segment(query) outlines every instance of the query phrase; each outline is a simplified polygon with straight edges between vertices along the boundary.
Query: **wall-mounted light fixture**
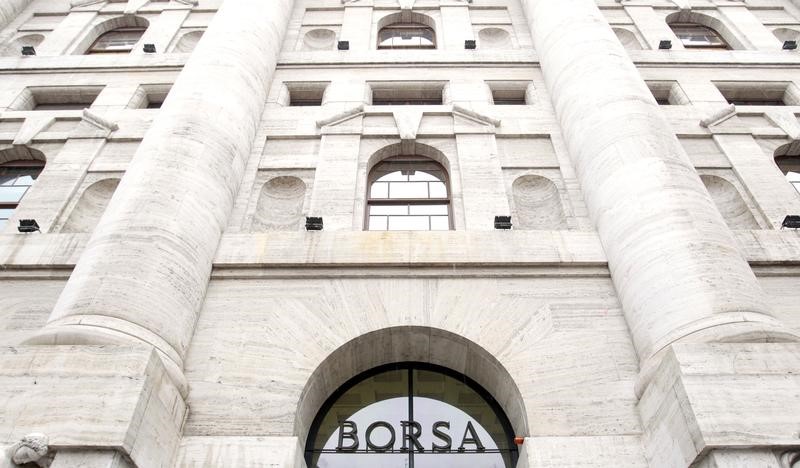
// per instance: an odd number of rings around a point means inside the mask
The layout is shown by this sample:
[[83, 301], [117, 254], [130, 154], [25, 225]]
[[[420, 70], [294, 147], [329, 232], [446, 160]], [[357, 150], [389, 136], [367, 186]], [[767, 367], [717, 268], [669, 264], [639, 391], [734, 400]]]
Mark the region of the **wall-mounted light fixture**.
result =
[[511, 216], [495, 216], [494, 223], [494, 228], [501, 230], [508, 230], [512, 229]]
[[41, 232], [40, 227], [35, 219], [20, 219], [19, 222], [18, 230], [20, 233], [24, 233]]
[[323, 230], [323, 217], [306, 217], [305, 227], [307, 231], [319, 231]]

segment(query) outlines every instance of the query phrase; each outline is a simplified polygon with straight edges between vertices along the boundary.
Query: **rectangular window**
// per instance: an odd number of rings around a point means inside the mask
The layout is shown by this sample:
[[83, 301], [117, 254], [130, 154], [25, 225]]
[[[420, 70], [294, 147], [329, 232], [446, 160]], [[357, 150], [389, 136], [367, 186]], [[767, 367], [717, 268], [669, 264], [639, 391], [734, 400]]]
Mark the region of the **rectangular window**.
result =
[[329, 82], [284, 82], [289, 92], [289, 106], [295, 107], [300, 106], [321, 106], [323, 101], [324, 94]]
[[10, 110], [34, 110], [38, 111], [51, 110], [80, 110], [90, 107], [103, 89], [103, 86], [48, 86], [46, 87], [30, 87], [25, 89], [12, 103], [9, 107]]
[[165, 100], [171, 89], [172, 85], [173, 84], [168, 83], [164, 84], [143, 84], [139, 86], [128, 105], [128, 108], [135, 109], [159, 109]]
[[795, 84], [788, 82], [714, 82], [719, 91], [729, 103], [741, 106], [769, 106], [800, 105], [800, 92]]
[[493, 103], [495, 105], [527, 105], [527, 93], [530, 81], [488, 81], [487, 84], [491, 90]]
[[372, 94], [372, 105], [441, 105], [443, 102], [442, 94], [444, 82], [373, 82], [369, 83]]
[[685, 94], [676, 81], [647, 81], [646, 84], [659, 105], [678, 105], [689, 104], [688, 96]]

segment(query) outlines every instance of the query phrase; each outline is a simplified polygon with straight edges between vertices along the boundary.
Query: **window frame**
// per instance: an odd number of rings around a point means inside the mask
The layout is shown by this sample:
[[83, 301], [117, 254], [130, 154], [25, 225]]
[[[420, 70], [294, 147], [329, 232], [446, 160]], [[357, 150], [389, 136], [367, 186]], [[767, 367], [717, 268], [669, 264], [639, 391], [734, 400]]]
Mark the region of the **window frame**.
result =
[[37, 160], [13, 160], [0, 163], [0, 169], [7, 168], [34, 168], [39, 169], [35, 176], [32, 176], [33, 182], [29, 185], [27, 185], [25, 190], [16, 202], [6, 202], [0, 201], [0, 209], [8, 209], [12, 210], [7, 218], [0, 217], [0, 222], [3, 222], [0, 226], [0, 232], [4, 229], [8, 221], [14, 213], [24, 198], [35, 184], [36, 181], [44, 169], [45, 165], [44, 161]]
[[[488, 390], [471, 378], [459, 372], [449, 368], [425, 362], [413, 361], [403, 361], [378, 366], [360, 373], [349, 379], [333, 392], [318, 409], [310, 426], [303, 451], [306, 463], [311, 467], [311, 460], [314, 453], [313, 445], [316, 440], [325, 417], [341, 397], [351, 389], [367, 379], [391, 370], [407, 370], [411, 371], [418, 370], [436, 372], [460, 381], [481, 397], [497, 416], [500, 423], [506, 433], [511, 467], [516, 466], [519, 458], [519, 449], [514, 440], [515, 432], [508, 416], [501, 405]], [[414, 396], [412, 388], [409, 388], [410, 397]]]
[[[367, 175], [363, 230], [374, 232], [445, 232], [454, 230], [452, 196], [449, 171], [439, 162], [429, 157], [418, 155], [398, 155], [388, 157], [374, 164]], [[438, 167], [445, 179], [441, 181], [445, 185], [446, 198], [373, 198], [371, 194], [373, 184], [381, 177], [375, 177], [375, 170], [385, 163], [390, 163], [394, 161], [408, 161], [409, 163], [432, 164]], [[387, 229], [370, 229], [370, 217], [371, 207], [376, 206], [424, 206], [428, 205], [447, 205], [448, 230], [429, 229], [425, 230], [394, 230], [388, 229], [388, 218], [393, 215], [375, 215], [387, 217]], [[419, 215], [431, 217], [435, 215]]]
[[[377, 37], [376, 46], [378, 50], [434, 50], [438, 48], [436, 33], [434, 28], [424, 23], [411, 21], [405, 22], [397, 22], [386, 25], [380, 28], [377, 33]], [[402, 30], [405, 29], [410, 30], [414, 29], [430, 31], [432, 45], [414, 45], [406, 46], [382, 45], [382, 34], [388, 30]]]
[[[789, 180], [789, 173], [795, 173], [800, 174], [800, 156], [792, 155], [779, 155], [773, 157], [773, 161], [782, 175], [785, 181], [800, 194], [800, 177], [796, 180]], [[791, 168], [784, 168], [779, 161], [781, 159], [786, 159], [790, 160], [788, 164], [794, 163], [798, 165], [798, 170], [796, 171], [791, 170]]]
[[[728, 41], [723, 37], [721, 33], [713, 28], [698, 23], [690, 22], [674, 22], [668, 24], [673, 33], [679, 40], [685, 49], [728, 50], [732, 50], [732, 48]], [[719, 44], [701, 44], [693, 45], [687, 42], [678, 32], [675, 28], [683, 28], [688, 31], [688, 30], [693, 29], [699, 32], [704, 31], [719, 40]]]
[[[122, 27], [114, 28], [99, 35], [92, 43], [86, 51], [85, 55], [110, 54], [124, 54], [132, 52], [135, 46], [141, 39], [144, 35], [148, 27], [144, 26], [124, 26]], [[127, 49], [115, 49], [111, 50], [107, 49], [98, 49], [96, 48], [99, 42], [105, 37], [113, 33], [130, 32], [134, 31], [140, 31], [141, 33], [136, 41]]]

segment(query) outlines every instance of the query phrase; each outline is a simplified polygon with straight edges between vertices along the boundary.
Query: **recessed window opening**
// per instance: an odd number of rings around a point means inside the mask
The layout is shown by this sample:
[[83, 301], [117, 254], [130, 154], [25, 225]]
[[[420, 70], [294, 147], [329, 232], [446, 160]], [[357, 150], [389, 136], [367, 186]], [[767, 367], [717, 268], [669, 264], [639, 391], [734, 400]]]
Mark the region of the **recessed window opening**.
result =
[[527, 105], [527, 89], [530, 82], [524, 81], [495, 81], [487, 83], [490, 88], [494, 105]]
[[518, 455], [510, 422], [495, 399], [485, 390], [466, 376], [442, 367], [421, 363], [399, 363], [379, 367], [359, 375], [346, 383], [325, 402], [311, 426], [305, 452], [307, 467], [347, 468], [365, 466], [430, 468], [437, 467], [508, 468], [516, 466]]
[[800, 155], [796, 154], [788, 154], [788, 149], [792, 146], [786, 145], [776, 150], [775, 162], [778, 167], [785, 176], [788, 182], [800, 193]]
[[435, 34], [433, 29], [425, 24], [413, 22], [405, 22], [403, 23], [395, 23], [381, 29], [378, 34], [378, 49], [436, 49]]
[[748, 83], [738, 82], [714, 82], [720, 92], [730, 104], [744, 106], [773, 106], [796, 105], [800, 104], [800, 95], [796, 86], [791, 83], [783, 82], [752, 82]]
[[396, 82], [394, 83], [370, 83], [372, 94], [372, 105], [439, 105], [443, 104], [442, 95], [444, 83], [438, 82]]
[[321, 106], [322, 104], [324, 95], [328, 82], [295, 82], [291, 83], [285, 83], [289, 92], [289, 106]]
[[87, 52], [87, 54], [129, 53], [141, 38], [146, 30], [146, 27], [140, 27], [127, 27], [119, 28], [106, 32], [96, 39]]
[[0, 164], [0, 231], [4, 228], [15, 210], [22, 199], [42, 171], [44, 164], [42, 161], [34, 160], [16, 160]]
[[712, 28], [695, 23], [669, 23], [670, 27], [681, 42], [685, 48], [696, 49], [730, 49], [729, 45], [722, 37], [719, 33]]
[[446, 170], [437, 161], [421, 156], [394, 156], [381, 161], [371, 170], [368, 179], [367, 217], [366, 230], [390, 231], [413, 230], [451, 230], [451, 217], [449, 183]]
[[24, 89], [22, 93], [15, 99], [9, 107], [10, 110], [34, 110], [38, 111], [49, 110], [81, 110], [85, 108], [91, 107], [94, 102], [102, 90], [104, 86], [55, 86], [51, 87], [32, 87]]
[[689, 103], [689, 99], [680, 87], [677, 82], [671, 81], [648, 81], [646, 84], [659, 105], [680, 105]]

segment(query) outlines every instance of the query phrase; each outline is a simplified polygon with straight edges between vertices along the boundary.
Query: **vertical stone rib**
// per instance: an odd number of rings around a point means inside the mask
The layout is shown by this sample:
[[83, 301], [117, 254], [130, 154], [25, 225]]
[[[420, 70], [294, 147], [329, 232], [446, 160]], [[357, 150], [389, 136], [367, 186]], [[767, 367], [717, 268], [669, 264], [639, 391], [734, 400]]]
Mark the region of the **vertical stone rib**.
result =
[[226, 0], [185, 67], [145, 137], [57, 303], [46, 327], [29, 342], [68, 344], [118, 342], [134, 339], [152, 344], [173, 363], [172, 373], [178, 376], [207, 287], [214, 254], [224, 229], [265, 104], [267, 92], [290, 16], [292, 0]]
[[635, 67], [593, 0], [523, 0], [545, 80], [593, 219], [607, 255], [609, 265], [642, 366], [642, 388], [662, 349], [680, 339], [732, 341], [796, 339], [783, 325], [771, 316], [765, 295], [680, 144]]
[[31, 2], [31, 0], [2, 0], [0, 3], [0, 31], [14, 20]]

